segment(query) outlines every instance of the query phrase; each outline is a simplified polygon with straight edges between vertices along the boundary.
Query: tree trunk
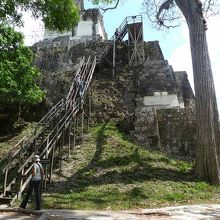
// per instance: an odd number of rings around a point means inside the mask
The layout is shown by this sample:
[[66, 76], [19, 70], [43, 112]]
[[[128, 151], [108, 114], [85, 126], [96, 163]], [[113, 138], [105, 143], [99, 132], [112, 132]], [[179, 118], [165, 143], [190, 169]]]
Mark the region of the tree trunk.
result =
[[197, 133], [197, 142], [196, 157], [195, 174], [198, 178], [209, 182], [213, 184], [220, 184], [220, 159], [219, 118], [216, 99], [213, 77], [206, 38], [205, 24], [201, 9], [199, 6], [198, 0], [175, 0], [178, 6], [184, 15], [188, 25], [189, 30], [191, 51], [193, 68], [194, 82], [195, 87], [196, 107]]

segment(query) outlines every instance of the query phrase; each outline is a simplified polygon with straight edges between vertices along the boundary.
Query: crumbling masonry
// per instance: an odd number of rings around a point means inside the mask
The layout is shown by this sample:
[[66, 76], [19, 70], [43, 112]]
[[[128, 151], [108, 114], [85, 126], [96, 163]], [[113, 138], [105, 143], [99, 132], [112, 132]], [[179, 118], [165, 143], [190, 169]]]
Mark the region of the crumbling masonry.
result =
[[[175, 72], [164, 58], [158, 42], [144, 42], [145, 54], [145, 59], [144, 63], [134, 67], [128, 65], [128, 58], [126, 46], [122, 43], [116, 49], [115, 61], [116, 63], [115, 78], [112, 77], [112, 68], [107, 63], [96, 67], [92, 87], [93, 121], [103, 121], [109, 118], [118, 121], [126, 121], [129, 125], [127, 129], [134, 138], [142, 145], [149, 148], [162, 151], [170, 155], [186, 159], [190, 159], [194, 156], [195, 140], [195, 120], [194, 95], [188, 80], [186, 72]], [[103, 21], [97, 9], [86, 10], [84, 17], [86, 21], [93, 21], [88, 23], [94, 31], [94, 25], [99, 20], [100, 29], [102, 30], [102, 34], [91, 32], [83, 36], [57, 36], [52, 38], [48, 38], [35, 44], [32, 48], [36, 55], [34, 63], [40, 70], [42, 74], [40, 81], [41, 88], [46, 91], [47, 99], [51, 106], [65, 96], [78, 65], [83, 56], [96, 55], [101, 53], [108, 43], [104, 29]], [[110, 52], [109, 58], [110, 60], [112, 55]]]

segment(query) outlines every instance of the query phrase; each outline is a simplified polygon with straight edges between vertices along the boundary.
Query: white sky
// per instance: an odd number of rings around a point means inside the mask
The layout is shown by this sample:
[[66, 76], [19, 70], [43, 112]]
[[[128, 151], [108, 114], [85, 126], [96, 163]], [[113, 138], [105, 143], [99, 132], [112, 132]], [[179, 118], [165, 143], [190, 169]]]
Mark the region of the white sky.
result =
[[[219, 15], [214, 17], [209, 18], [208, 23], [207, 38], [209, 51], [212, 67], [215, 86], [217, 99], [218, 101], [218, 108], [220, 111], [220, 88], [219, 84], [220, 78], [220, 44], [218, 43], [220, 38], [220, 29], [219, 31], [218, 26], [220, 23], [220, 17]], [[186, 25], [183, 25], [181, 29], [181, 37], [186, 40], [183, 44], [173, 50], [170, 57], [168, 57], [169, 62], [173, 67], [175, 71], [182, 70], [186, 70], [188, 74], [188, 75], [191, 85], [193, 85], [193, 79], [192, 68], [190, 50], [188, 31]]]
[[[147, 24], [146, 19], [144, 21], [144, 37], [146, 41], [153, 40], [159, 40], [164, 56], [169, 62], [173, 67], [174, 71], [187, 71], [190, 82], [193, 88], [193, 81], [191, 59], [189, 44], [188, 29], [184, 23], [180, 28], [172, 29], [167, 33], [155, 30]], [[207, 38], [209, 47], [210, 57], [212, 65], [216, 91], [218, 101], [219, 111], [220, 109], [220, 86], [218, 85], [220, 78], [220, 44], [218, 43], [220, 38], [220, 29], [218, 28], [220, 23], [220, 15], [214, 17], [210, 17], [207, 23], [208, 27], [207, 34]], [[120, 3], [117, 9], [104, 13], [104, 21], [106, 29], [109, 39], [115, 31], [115, 29], [119, 26], [126, 16], [136, 15], [141, 13], [141, 1], [129, 0], [124, 0], [124, 3]], [[27, 45], [30, 45], [37, 41], [42, 40], [43, 30], [43, 26], [42, 22], [31, 19], [30, 15], [26, 14], [24, 18], [25, 22], [25, 27], [21, 31], [26, 35], [26, 41]], [[85, 0], [85, 7], [88, 8], [92, 6]]]

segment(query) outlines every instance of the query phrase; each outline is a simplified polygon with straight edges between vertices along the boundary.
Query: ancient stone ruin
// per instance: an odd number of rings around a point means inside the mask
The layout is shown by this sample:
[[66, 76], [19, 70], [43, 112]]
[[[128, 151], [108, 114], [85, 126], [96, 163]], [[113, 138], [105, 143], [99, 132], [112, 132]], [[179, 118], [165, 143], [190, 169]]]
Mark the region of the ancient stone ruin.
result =
[[[148, 148], [161, 151], [173, 156], [186, 159], [190, 159], [194, 156], [195, 140], [195, 104], [193, 92], [188, 80], [186, 72], [175, 72], [164, 57], [157, 41], [147, 42], [143, 43], [145, 61], [134, 66], [129, 64], [128, 50], [125, 40], [116, 45], [114, 57], [115, 61], [114, 77], [112, 67], [108, 62], [96, 66], [91, 87], [92, 93], [91, 97], [93, 117], [93, 121], [104, 121], [109, 119], [114, 120], [119, 124], [123, 124], [126, 129], [138, 143]], [[82, 1], [79, 1], [81, 9], [81, 19], [77, 27], [73, 27], [73, 31], [65, 34], [54, 33], [46, 31], [44, 36], [44, 40], [35, 44], [32, 48], [36, 55], [34, 63], [40, 70], [42, 74], [39, 83], [42, 89], [46, 92], [47, 102], [52, 106], [57, 103], [60, 99], [66, 96], [72, 80], [83, 56], [98, 55], [104, 50], [109, 43], [105, 30], [102, 17], [98, 9], [92, 9], [84, 10]], [[112, 60], [113, 52], [108, 53], [108, 60]]]
[[105, 31], [103, 20], [103, 17], [100, 12], [99, 9], [94, 8], [85, 10], [84, 6], [84, 2], [82, 0], [78, 0], [76, 1], [79, 7], [80, 11], [80, 20], [77, 25], [73, 27], [71, 31], [62, 33], [62, 34], [58, 32], [54, 31], [50, 31], [46, 29], [44, 33], [44, 39], [53, 39], [59, 36], [68, 36], [76, 39], [79, 38], [86, 36], [97, 36], [97, 35], [101, 36], [103, 40], [107, 39], [107, 35]]

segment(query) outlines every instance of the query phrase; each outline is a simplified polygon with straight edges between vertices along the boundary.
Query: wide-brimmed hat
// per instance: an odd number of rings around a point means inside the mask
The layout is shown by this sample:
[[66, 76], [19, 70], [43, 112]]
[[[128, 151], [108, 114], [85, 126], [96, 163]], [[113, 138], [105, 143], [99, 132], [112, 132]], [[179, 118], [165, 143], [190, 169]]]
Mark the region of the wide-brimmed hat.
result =
[[35, 162], [39, 162], [40, 160], [40, 159], [39, 155], [35, 155], [34, 154], [33, 159]]

